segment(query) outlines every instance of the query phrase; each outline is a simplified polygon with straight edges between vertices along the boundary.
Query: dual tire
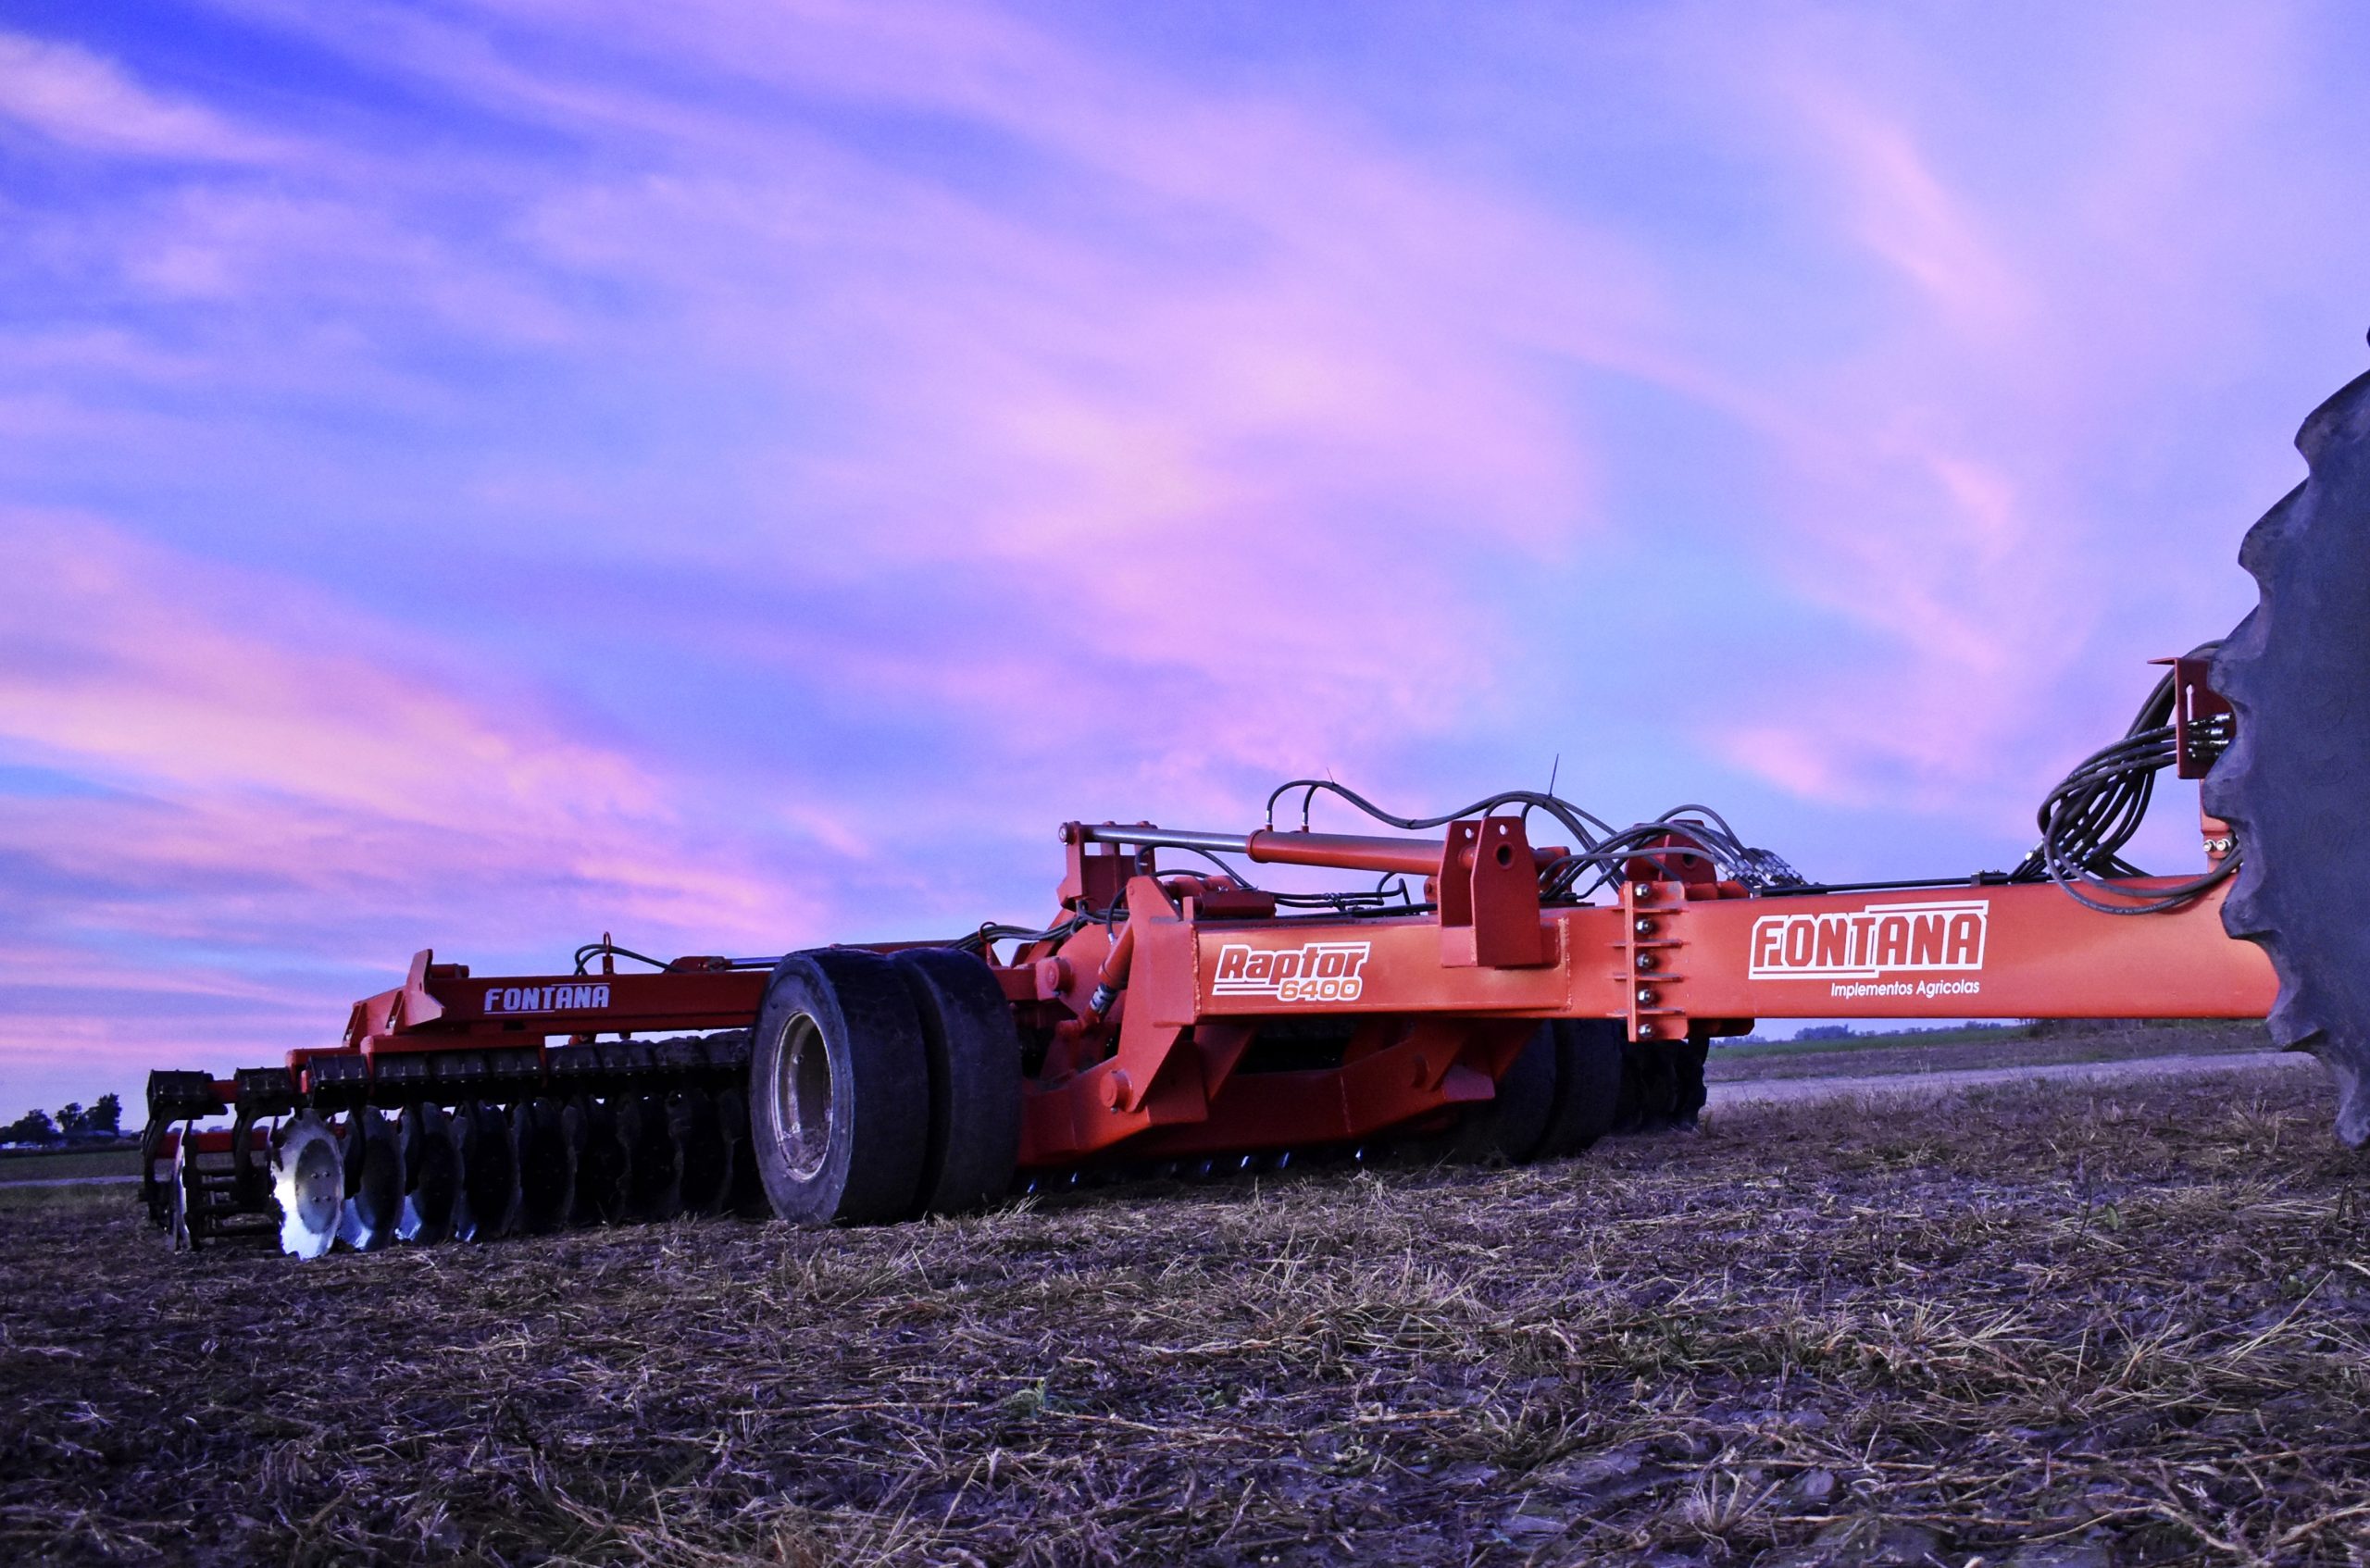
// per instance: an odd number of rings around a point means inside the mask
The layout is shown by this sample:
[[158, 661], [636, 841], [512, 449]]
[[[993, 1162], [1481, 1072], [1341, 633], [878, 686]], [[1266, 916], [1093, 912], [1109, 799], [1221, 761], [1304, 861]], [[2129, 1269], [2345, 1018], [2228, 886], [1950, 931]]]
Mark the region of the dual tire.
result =
[[1499, 1082], [1494, 1100], [1468, 1114], [1456, 1129], [1452, 1157], [1461, 1161], [1524, 1164], [1578, 1156], [1613, 1129], [1621, 1106], [1624, 1029], [1613, 1020], [1565, 1019], [1541, 1023]]
[[753, 1040], [749, 1104], [751, 1137], [767, 1201], [780, 1217], [805, 1226], [879, 1224], [976, 1210], [1001, 1198], [1008, 1188], [1018, 1152], [1021, 1114], [1021, 1047], [1003, 990], [980, 959], [953, 949], [911, 949], [888, 956], [854, 948], [790, 954], [773, 971]]

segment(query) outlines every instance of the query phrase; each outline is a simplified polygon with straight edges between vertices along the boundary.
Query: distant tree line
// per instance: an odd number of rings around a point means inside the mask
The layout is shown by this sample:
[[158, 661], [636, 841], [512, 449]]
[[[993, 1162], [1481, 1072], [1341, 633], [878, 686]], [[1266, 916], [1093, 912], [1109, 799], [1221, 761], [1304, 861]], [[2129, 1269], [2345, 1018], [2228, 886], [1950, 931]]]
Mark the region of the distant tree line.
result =
[[0, 1127], [0, 1144], [52, 1144], [81, 1139], [112, 1139], [121, 1136], [119, 1096], [109, 1092], [87, 1108], [77, 1102], [69, 1102], [54, 1115], [40, 1109], [31, 1110], [13, 1123]]

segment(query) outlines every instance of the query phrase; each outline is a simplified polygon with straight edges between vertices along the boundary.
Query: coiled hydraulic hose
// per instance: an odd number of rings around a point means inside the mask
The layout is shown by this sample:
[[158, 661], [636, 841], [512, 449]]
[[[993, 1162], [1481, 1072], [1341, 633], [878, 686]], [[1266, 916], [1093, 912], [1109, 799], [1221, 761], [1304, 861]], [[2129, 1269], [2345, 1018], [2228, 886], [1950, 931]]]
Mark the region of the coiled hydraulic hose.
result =
[[[2157, 774], [2177, 760], [2176, 727], [2171, 723], [2177, 695], [2174, 673], [2169, 669], [2154, 687], [2122, 738], [2082, 761], [2045, 797], [2037, 815], [2041, 840], [2011, 875], [2012, 881], [2051, 880], [2086, 907], [2113, 915], [2163, 913], [2186, 904], [2233, 876], [2240, 864], [2236, 844], [2216, 865], [2201, 877], [2144, 895], [2110, 885], [2109, 879], [2147, 876], [2120, 854], [2147, 815]], [[2219, 641], [2200, 645], [2188, 657], [2207, 658], [2220, 647]]]

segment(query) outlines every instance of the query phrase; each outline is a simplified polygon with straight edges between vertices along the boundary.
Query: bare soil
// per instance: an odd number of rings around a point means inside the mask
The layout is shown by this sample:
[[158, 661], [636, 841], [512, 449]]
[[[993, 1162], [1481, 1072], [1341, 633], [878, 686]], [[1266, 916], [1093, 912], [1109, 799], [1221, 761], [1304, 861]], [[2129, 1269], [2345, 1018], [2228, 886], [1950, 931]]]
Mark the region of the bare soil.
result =
[[1042, 1201], [968, 1221], [835, 1234], [713, 1221], [296, 1263], [254, 1248], [170, 1257], [130, 1205], [0, 1213], [0, 1556], [19, 1561], [253, 1562], [1592, 1563], [2080, 1565], [2212, 1562], [2359, 1564], [2370, 1551], [2370, 1222], [2365, 1164], [2329, 1139], [2330, 1093], [2315, 1075], [2002, 1089], [1887, 1108], [1810, 1104], [1715, 1111], [1700, 1135], [1613, 1142], [1573, 1163], [1530, 1170], [1334, 1169], [1196, 1188], [1141, 1184]]

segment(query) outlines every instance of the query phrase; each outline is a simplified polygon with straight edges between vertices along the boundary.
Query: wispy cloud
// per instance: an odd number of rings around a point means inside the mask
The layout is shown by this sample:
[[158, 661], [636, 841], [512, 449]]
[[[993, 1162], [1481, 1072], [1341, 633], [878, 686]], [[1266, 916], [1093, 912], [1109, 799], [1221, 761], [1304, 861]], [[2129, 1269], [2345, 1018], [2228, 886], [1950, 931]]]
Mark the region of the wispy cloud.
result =
[[[1740, 109], [1728, 135], [1752, 139], [1765, 168], [1797, 194], [1791, 226], [1836, 287], [1855, 291], [1842, 333], [1727, 367], [1739, 416], [1766, 445], [1777, 524], [1756, 541], [1775, 581], [1833, 618], [1834, 645], [1797, 647], [1784, 677], [1746, 680], [1715, 742], [1730, 761], [1807, 798], [1867, 809], [1896, 803], [2007, 824], [2026, 815], [2039, 782], [2089, 748], [2147, 680], [2139, 661], [2214, 634], [2244, 605], [2245, 585], [2217, 566], [2263, 492], [2251, 501], [2233, 484], [2220, 529], [2175, 546], [2169, 524], [2212, 530], [2214, 516], [2175, 490], [2153, 522], [2138, 495], [2163, 493], [2163, 439], [2143, 412], [2206, 372], [2184, 343], [2193, 316], [2211, 335], [2229, 330], [2231, 306], [2205, 306], [2198, 292], [2208, 277], [2239, 298], [2256, 297], [2252, 260], [2230, 253], [2228, 174], [2283, 139], [2274, 118], [2308, 69], [2292, 29], [2276, 14], [2183, 31], [2100, 19], [2058, 41], [2070, 64], [2049, 70], [1988, 32], [1957, 36], [1899, 18], [1836, 14], [1797, 30], [1768, 20], [1703, 37], [1714, 78]], [[2123, 584], [2185, 576], [2191, 585], [2148, 627], [2132, 625]]]
[[251, 131], [203, 105], [146, 89], [109, 59], [68, 43], [0, 31], [0, 121], [10, 121], [71, 147], [102, 154], [157, 159], [252, 165], [277, 162], [290, 148], [279, 139]]
[[[155, 997], [205, 998], [200, 1013], [246, 1015], [263, 1057], [332, 1027], [340, 1006], [420, 945], [474, 948], [543, 966], [595, 920], [679, 944], [756, 948], [818, 927], [819, 903], [799, 896], [778, 858], [767, 877], [734, 834], [685, 819], [674, 780], [619, 750], [568, 732], [567, 717], [523, 691], [498, 697], [456, 677], [448, 656], [404, 656], [402, 630], [362, 606], [268, 574], [220, 567], [138, 540], [87, 516], [1, 512], [13, 570], [40, 590], [0, 600], [0, 765], [31, 771], [37, 784], [6, 791], [0, 828], [13, 915], [6, 962], [19, 995], [66, 993], [97, 1012], [75, 1029], [145, 1053], [180, 1044], [184, 1027]], [[297, 1031], [292, 1015], [300, 999], [324, 1022]]]
[[2228, 545], [2283, 473], [2284, 425], [2351, 368], [2364, 111], [2310, 41], [2356, 26], [2339, 13], [2030, 14], [2014, 29], [1898, 12], [1376, 15], [1355, 45], [1248, 15], [1132, 16], [954, 4], [304, 6], [237, 0], [194, 29], [0, 40], [0, 152], [34, 176], [0, 190], [0, 507], [19, 593], [0, 604], [0, 1038], [100, 1039], [126, 1067], [177, 1039], [222, 1065], [226, 1040], [285, 1041], [422, 943], [525, 964], [612, 921], [688, 947], [761, 947], [1039, 913], [1053, 822], [1079, 814], [1240, 822], [1279, 774], [1331, 771], [1427, 805], [1564, 765], [1610, 814], [1653, 809], [1724, 776], [1755, 836], [1836, 872], [1988, 860], [2013, 847], [2032, 794], [2123, 707], [2140, 658], [2212, 632], [2244, 603]]

